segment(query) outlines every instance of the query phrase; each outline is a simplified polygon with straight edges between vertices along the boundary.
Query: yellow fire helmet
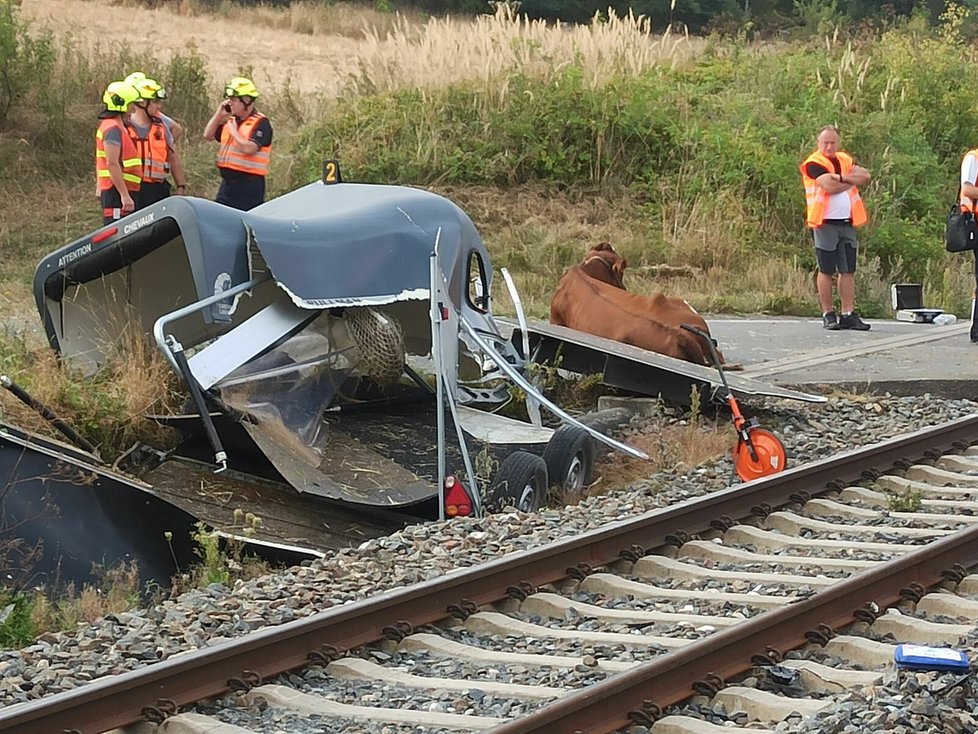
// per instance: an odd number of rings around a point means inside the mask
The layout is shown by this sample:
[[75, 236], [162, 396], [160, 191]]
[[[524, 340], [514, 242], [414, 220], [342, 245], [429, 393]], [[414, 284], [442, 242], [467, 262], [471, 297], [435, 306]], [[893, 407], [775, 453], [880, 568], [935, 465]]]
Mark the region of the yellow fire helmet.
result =
[[126, 112], [130, 104], [140, 99], [140, 93], [135, 87], [123, 81], [116, 81], [109, 84], [104, 93], [102, 98], [107, 110], [118, 112]]
[[132, 84], [140, 95], [140, 99], [147, 100], [162, 100], [167, 97], [166, 90], [155, 80], [148, 78], [137, 80]]
[[243, 77], [234, 77], [228, 81], [225, 87], [224, 94], [226, 98], [239, 97], [246, 97], [257, 98], [259, 93], [255, 85], [250, 79]]

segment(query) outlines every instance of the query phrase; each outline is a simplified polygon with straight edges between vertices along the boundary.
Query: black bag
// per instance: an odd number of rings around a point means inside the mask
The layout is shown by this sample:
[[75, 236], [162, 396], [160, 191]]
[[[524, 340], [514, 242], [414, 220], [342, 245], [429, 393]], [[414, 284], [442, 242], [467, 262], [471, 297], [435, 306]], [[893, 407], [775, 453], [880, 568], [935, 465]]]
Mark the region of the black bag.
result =
[[946, 251], [951, 252], [962, 252], [975, 249], [978, 244], [978, 224], [972, 211], [961, 211], [959, 204], [954, 204], [947, 216], [945, 239]]
[[961, 252], [978, 249], [978, 224], [975, 217], [974, 208], [970, 211], [962, 211], [959, 203], [961, 198], [961, 186], [959, 185], [957, 201], [951, 208], [946, 218], [945, 244], [947, 252]]

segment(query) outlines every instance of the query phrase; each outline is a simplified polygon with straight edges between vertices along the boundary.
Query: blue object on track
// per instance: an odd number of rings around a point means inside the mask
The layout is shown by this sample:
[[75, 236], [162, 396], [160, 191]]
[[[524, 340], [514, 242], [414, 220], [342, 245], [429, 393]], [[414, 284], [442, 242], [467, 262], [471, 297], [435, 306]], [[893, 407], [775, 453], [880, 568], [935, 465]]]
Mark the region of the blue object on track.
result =
[[894, 658], [898, 668], [905, 669], [960, 672], [967, 672], [970, 667], [969, 659], [964, 652], [951, 648], [931, 647], [907, 643], [903, 643], [896, 646]]

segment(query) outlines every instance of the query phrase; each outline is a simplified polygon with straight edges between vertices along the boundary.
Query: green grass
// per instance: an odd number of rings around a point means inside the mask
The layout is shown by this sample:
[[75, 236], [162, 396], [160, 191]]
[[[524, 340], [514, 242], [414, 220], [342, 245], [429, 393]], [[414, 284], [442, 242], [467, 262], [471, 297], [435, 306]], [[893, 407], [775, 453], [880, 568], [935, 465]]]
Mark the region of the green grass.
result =
[[918, 490], [911, 490], [905, 493], [886, 492], [887, 502], [887, 507], [891, 510], [897, 512], [918, 512], [922, 506], [922, 493]]

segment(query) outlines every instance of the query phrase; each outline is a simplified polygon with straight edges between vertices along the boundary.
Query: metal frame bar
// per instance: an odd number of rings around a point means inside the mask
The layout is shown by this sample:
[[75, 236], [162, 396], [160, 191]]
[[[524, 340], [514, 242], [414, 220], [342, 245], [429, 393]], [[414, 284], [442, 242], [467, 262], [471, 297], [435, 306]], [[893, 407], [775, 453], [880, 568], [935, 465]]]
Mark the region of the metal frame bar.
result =
[[179, 372], [179, 367], [166, 342], [165, 326], [172, 322], [191, 314], [200, 311], [209, 306], [245, 292], [270, 279], [271, 275], [266, 275], [252, 279], [223, 291], [159, 317], [154, 324], [153, 331], [154, 337], [160, 349], [174, 370]]

